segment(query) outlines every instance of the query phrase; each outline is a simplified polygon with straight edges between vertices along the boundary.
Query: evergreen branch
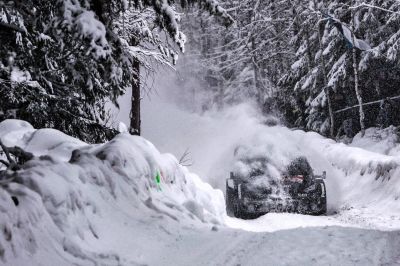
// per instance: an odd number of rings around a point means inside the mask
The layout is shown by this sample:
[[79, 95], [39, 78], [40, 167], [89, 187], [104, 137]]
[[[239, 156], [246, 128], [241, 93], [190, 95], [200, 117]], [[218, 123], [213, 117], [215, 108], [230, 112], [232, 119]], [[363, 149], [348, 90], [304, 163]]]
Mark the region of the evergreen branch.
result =
[[25, 31], [21, 28], [15, 25], [6, 23], [1, 21], [0, 22], [0, 28], [4, 28], [4, 29], [18, 32], [23, 33], [25, 33]]

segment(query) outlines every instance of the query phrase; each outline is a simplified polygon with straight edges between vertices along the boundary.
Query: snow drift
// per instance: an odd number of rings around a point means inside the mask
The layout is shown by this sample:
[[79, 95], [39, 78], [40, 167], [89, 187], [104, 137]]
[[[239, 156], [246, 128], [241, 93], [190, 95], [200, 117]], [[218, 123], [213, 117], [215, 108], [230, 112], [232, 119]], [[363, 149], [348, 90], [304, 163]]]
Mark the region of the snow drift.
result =
[[[106, 144], [88, 145], [51, 128], [35, 130], [28, 122], [16, 120], [6, 120], [0, 124], [0, 137], [7, 146], [17, 145], [34, 154], [35, 158], [25, 164], [17, 174], [13, 182], [0, 188], [0, 264], [13, 265], [38, 265], [44, 261], [54, 265], [121, 265], [135, 265], [139, 256], [134, 256], [131, 261], [121, 257], [112, 247], [108, 247], [104, 240], [117, 237], [131, 246], [147, 244], [139, 229], [124, 230], [123, 228], [137, 224], [150, 224], [156, 228], [154, 237], [160, 237], [160, 228], [167, 231], [170, 224], [196, 225], [221, 224], [224, 211], [224, 202], [222, 192], [214, 190], [185, 168], [170, 154], [160, 154], [152, 144], [143, 138], [122, 133]], [[130, 234], [127, 241], [124, 232]], [[158, 175], [160, 183], [155, 179]]]

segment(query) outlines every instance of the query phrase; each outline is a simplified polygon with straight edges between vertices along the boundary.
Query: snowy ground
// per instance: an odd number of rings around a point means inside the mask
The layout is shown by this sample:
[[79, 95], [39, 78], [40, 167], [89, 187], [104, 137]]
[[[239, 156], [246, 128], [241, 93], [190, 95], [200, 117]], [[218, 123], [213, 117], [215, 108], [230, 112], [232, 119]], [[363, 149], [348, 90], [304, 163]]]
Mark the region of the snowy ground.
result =
[[[7, 146], [17, 145], [37, 156], [19, 172], [14, 182], [6, 186], [0, 186], [0, 265], [22, 266], [27, 265], [246, 265], [400, 265], [400, 147], [395, 129], [369, 129], [364, 137], [356, 136], [350, 145], [337, 143], [314, 133], [309, 133], [280, 126], [265, 126], [265, 119], [247, 103], [202, 115], [181, 110], [159, 91], [160, 97], [144, 104], [144, 136], [151, 141], [123, 134], [105, 144], [89, 145], [52, 129], [35, 129], [27, 122], [10, 120], [0, 123], [0, 137]], [[224, 184], [233, 163], [233, 151], [239, 145], [246, 145], [250, 154], [269, 154], [271, 167], [279, 172], [292, 158], [302, 155], [307, 157], [316, 173], [327, 172], [328, 215], [315, 217], [295, 214], [281, 214], [271, 213], [254, 220], [242, 220], [226, 216], [223, 194]], [[190, 152], [190, 160], [194, 163], [187, 168], [179, 164], [177, 160], [188, 148]], [[12, 197], [18, 198], [18, 204], [12, 201]], [[201, 178], [191, 172], [199, 173]]]
[[[112, 141], [102, 145], [88, 145], [52, 129], [35, 130], [27, 122], [12, 120], [0, 123], [0, 136], [7, 146], [18, 145], [38, 156], [47, 155], [51, 157], [40, 157], [29, 163], [18, 175], [17, 182], [0, 189], [1, 232], [0, 237], [0, 265], [227, 265], [391, 265], [400, 264], [400, 213], [397, 200], [399, 194], [398, 159], [396, 155], [384, 155], [358, 148], [335, 143], [316, 134], [290, 130], [281, 126], [267, 127], [254, 120], [254, 126], [244, 134], [247, 138], [226, 136], [231, 140], [247, 141], [248, 146], [255, 145], [257, 152], [267, 151], [274, 154], [274, 162], [278, 167], [300, 153], [306, 155], [317, 172], [327, 170], [328, 200], [331, 215], [316, 217], [292, 214], [268, 214], [257, 219], [247, 221], [226, 217], [222, 191], [213, 189], [184, 167], [180, 166], [172, 155], [159, 153], [153, 145], [142, 138], [122, 134]], [[219, 153], [210, 154], [211, 159], [232, 152], [236, 142], [232, 142]], [[235, 112], [231, 112], [231, 116], [223, 116], [224, 126], [236, 121]], [[231, 157], [223, 156], [214, 163], [220, 163], [221, 167], [228, 167]], [[154, 179], [158, 172], [161, 176], [160, 188]], [[10, 196], [15, 196], [20, 200], [17, 207], [12, 201]], [[71, 160], [71, 155], [74, 148], [79, 150]], [[221, 183], [217, 180], [213, 180], [216, 187]], [[201, 119], [217, 119], [210, 116]], [[221, 172], [221, 178], [226, 174]]]

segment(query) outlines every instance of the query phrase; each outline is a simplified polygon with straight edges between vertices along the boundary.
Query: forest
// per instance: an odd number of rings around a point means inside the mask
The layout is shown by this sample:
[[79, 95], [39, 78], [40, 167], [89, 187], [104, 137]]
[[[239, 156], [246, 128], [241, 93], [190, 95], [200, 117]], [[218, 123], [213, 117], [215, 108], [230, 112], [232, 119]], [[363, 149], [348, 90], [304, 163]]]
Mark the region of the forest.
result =
[[0, 266], [117, 266], [160, 265], [261, 266], [270, 265], [317, 266], [322, 265], [357, 266], [400, 265], [400, 0], [10, 0], [0, 0]]
[[[244, 98], [252, 98], [267, 113], [274, 113], [284, 121], [287, 126], [315, 131], [332, 138], [351, 137], [369, 127], [380, 126], [398, 125], [399, 119], [396, 111], [399, 107], [399, 63], [399, 1], [318, 1], [277, 1], [226, 1], [225, 6], [235, 21], [235, 26], [224, 29], [210, 22], [210, 18], [199, 15], [190, 17], [186, 25], [190, 32], [197, 30], [196, 34], [189, 34], [189, 42], [194, 44], [198, 60], [192, 60], [190, 70], [204, 82], [212, 103], [218, 105], [231, 104], [240, 101]], [[197, 27], [198, 23], [207, 25], [206, 29]], [[183, 68], [188, 69], [184, 63]]]

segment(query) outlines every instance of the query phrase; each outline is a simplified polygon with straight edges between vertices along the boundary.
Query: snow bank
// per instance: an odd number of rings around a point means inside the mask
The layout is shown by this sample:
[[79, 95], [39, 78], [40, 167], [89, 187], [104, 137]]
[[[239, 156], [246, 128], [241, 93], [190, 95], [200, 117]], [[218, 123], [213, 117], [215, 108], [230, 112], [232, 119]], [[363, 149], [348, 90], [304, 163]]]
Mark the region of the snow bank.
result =
[[[109, 239], [119, 234], [120, 240], [124, 239], [124, 234], [129, 234], [131, 239], [126, 242], [136, 246], [143, 240], [136, 237], [142, 223], [154, 225], [154, 234], [159, 237], [160, 227], [167, 228], [171, 224], [189, 226], [205, 224], [220, 224], [225, 211], [222, 192], [214, 190], [185, 168], [170, 154], [160, 154], [152, 144], [143, 138], [122, 133], [108, 143], [95, 145], [88, 145], [55, 130], [47, 129], [36, 130], [27, 122], [16, 120], [6, 120], [0, 124], [0, 137], [7, 146], [18, 145], [35, 154], [36, 158], [26, 163], [22, 170], [18, 171], [14, 182], [0, 188], [0, 264], [17, 265], [41, 264], [44, 260], [52, 265], [98, 265], [135, 265], [137, 262], [123, 260], [115, 247], [107, 247], [105, 239]], [[146, 246], [146, 241], [141, 243]]]
[[[374, 183], [379, 184], [379, 186], [383, 186], [392, 179], [395, 182], [400, 182], [396, 177], [397, 168], [400, 164], [400, 158], [396, 156], [392, 156], [379, 153], [356, 147], [349, 146], [341, 143], [337, 143], [333, 140], [327, 139], [315, 133], [298, 133], [304, 135], [302, 139], [303, 145], [311, 147], [318, 153], [325, 157], [333, 166], [343, 171], [346, 178], [354, 175], [361, 185], [365, 180], [369, 180], [370, 185], [374, 188]], [[350, 182], [352, 178], [347, 178], [346, 181], [342, 180], [342, 186]], [[364, 139], [369, 144], [370, 148], [374, 143]], [[352, 189], [355, 190], [359, 190], [358, 185]], [[366, 191], [362, 190], [358, 192], [365, 193]]]
[[57, 159], [65, 161], [69, 159], [73, 150], [87, 145], [86, 143], [53, 129], [41, 129], [37, 130], [32, 127], [29, 123], [25, 121], [9, 119], [0, 123], [0, 137], [6, 146], [18, 146], [29, 152], [31, 152], [37, 156], [50, 155], [53, 159]]
[[377, 128], [369, 128], [365, 131], [365, 135], [362, 137], [360, 132], [355, 136], [349, 146], [357, 147], [374, 152], [387, 155], [395, 156], [400, 155], [400, 142], [398, 128], [394, 127], [395, 126], [391, 126], [383, 129]]

